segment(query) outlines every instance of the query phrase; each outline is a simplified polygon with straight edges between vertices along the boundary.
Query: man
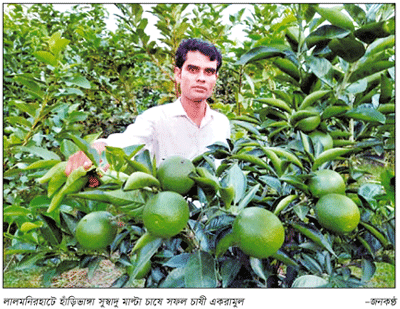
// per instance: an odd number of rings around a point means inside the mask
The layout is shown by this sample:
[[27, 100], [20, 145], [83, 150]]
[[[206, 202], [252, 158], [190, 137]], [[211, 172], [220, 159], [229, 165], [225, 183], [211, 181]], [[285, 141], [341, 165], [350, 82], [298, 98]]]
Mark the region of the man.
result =
[[[176, 82], [180, 85], [181, 95], [175, 102], [154, 107], [147, 110], [137, 117], [134, 123], [128, 126], [125, 132], [112, 134], [105, 139], [100, 139], [91, 146], [100, 153], [105, 150], [105, 146], [110, 146], [123, 148], [132, 145], [145, 144], [145, 148], [156, 157], [157, 166], [164, 159], [170, 156], [179, 155], [188, 159], [192, 159], [206, 151], [208, 146], [216, 142], [226, 142], [230, 137], [230, 124], [226, 116], [211, 109], [206, 101], [211, 96], [218, 77], [218, 71], [222, 64], [222, 58], [220, 52], [210, 43], [196, 39], [189, 39], [182, 41], [176, 52], [176, 66], [174, 72]], [[87, 169], [93, 164], [83, 152], [79, 151], [70, 157], [66, 169], [67, 176], [80, 165]]]

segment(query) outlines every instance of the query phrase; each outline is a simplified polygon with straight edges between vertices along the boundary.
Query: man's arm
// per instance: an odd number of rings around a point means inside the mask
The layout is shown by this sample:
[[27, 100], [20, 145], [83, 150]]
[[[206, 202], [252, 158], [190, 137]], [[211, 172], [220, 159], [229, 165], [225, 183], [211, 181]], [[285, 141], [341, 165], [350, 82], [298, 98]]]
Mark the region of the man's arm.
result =
[[[66, 175], [69, 176], [73, 170], [74, 170], [82, 166], [86, 169], [85, 170], [89, 169], [92, 165], [92, 164], [91, 160], [87, 157], [83, 151], [78, 151], [72, 155], [68, 158], [67, 165], [65, 171]], [[91, 147], [97, 150], [100, 156], [103, 151], [104, 151], [107, 144], [103, 142], [94, 142]]]
[[[123, 148], [128, 146], [135, 145], [145, 144], [147, 149], [152, 150], [153, 145], [154, 123], [157, 119], [157, 114], [145, 112], [143, 114], [137, 117], [135, 123], [129, 125], [123, 133], [114, 133], [110, 135], [105, 139], [100, 139], [93, 143], [92, 147], [97, 150], [100, 155], [104, 151], [106, 146], [110, 146]], [[69, 157], [65, 171], [68, 176], [72, 171], [81, 166], [83, 166], [87, 171], [92, 165], [91, 161], [81, 150]]]

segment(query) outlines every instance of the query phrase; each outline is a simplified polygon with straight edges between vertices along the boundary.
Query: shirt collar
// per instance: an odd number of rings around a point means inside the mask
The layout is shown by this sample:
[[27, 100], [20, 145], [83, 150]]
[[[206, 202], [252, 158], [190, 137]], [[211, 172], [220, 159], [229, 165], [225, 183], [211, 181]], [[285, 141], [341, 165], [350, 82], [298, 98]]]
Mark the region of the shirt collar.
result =
[[[179, 98], [174, 102], [173, 101], [172, 106], [173, 108], [169, 111], [171, 112], [171, 116], [184, 116], [188, 117], [186, 112], [183, 107], [181, 103], [181, 98]], [[212, 111], [212, 110], [207, 102], [206, 105], [206, 113], [204, 119], [206, 119], [213, 118]]]

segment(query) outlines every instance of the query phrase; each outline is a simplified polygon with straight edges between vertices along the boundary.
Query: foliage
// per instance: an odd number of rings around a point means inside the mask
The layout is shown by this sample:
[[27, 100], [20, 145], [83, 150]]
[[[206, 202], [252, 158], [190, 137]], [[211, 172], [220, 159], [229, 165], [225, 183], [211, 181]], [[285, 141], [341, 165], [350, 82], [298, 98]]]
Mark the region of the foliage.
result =
[[[307, 275], [315, 275], [327, 280], [329, 287], [357, 287], [365, 285], [375, 273], [377, 262], [395, 263], [389, 253], [394, 249], [394, 169], [387, 163], [378, 181], [360, 182], [368, 173], [357, 165], [359, 156], [386, 157], [394, 148], [394, 4], [346, 5], [330, 7], [314, 4], [254, 4], [250, 17], [242, 21], [243, 10], [229, 17], [230, 24], [221, 23], [226, 4], [197, 4], [189, 15], [187, 4], [156, 4], [151, 10], [161, 34], [161, 43], [152, 40], [145, 31], [148, 22], [139, 4], [119, 4], [118, 29], [114, 32], [107, 31], [105, 21], [107, 12], [102, 5], [76, 5], [71, 12], [60, 13], [50, 5], [35, 4], [27, 7], [14, 3], [7, 6], [4, 16], [4, 218], [6, 229], [2, 235], [11, 242], [4, 252], [18, 260], [16, 268], [21, 271], [40, 266], [46, 267], [42, 284], [49, 286], [53, 277], [76, 267], [87, 268], [93, 274], [102, 259], [109, 259], [126, 271], [113, 286], [136, 286], [135, 279], [140, 269], [151, 260], [151, 269], [145, 279], [145, 287], [291, 287], [295, 279]], [[138, 144], [124, 149], [108, 147], [101, 159], [89, 145], [100, 136], [122, 130], [140, 112], [154, 105], [171, 101], [179, 94], [173, 76], [173, 53], [181, 39], [190, 36], [202, 37], [216, 44], [224, 54], [224, 64], [211, 105], [229, 116], [233, 128], [229, 146], [217, 144], [194, 160], [195, 172], [190, 175], [196, 185], [184, 196], [190, 207], [190, 219], [185, 229], [176, 236], [166, 239], [149, 236], [142, 222], [142, 212], [147, 201], [161, 190], [157, 185], [156, 162]], [[234, 220], [245, 207], [261, 207], [274, 213], [285, 227], [285, 240], [278, 252], [269, 258], [259, 259], [248, 256], [235, 246], [227, 246], [221, 254], [216, 254], [217, 245], [231, 232]], [[346, 194], [359, 206], [361, 222], [354, 231], [344, 235], [335, 234], [321, 226], [315, 214], [316, 198], [310, 193], [308, 182], [315, 172], [324, 169], [339, 172], [346, 184]], [[81, 248], [75, 237], [76, 225], [87, 213], [105, 210], [113, 213], [120, 227], [112, 244], [104, 250], [92, 251]], [[65, 176], [62, 167], [68, 157], [80, 148], [95, 162], [92, 169]], [[246, 39], [241, 45], [229, 39], [228, 33], [238, 21], [245, 27]], [[310, 138], [316, 130], [332, 136], [333, 146], [327, 150], [318, 139]], [[131, 188], [135, 172], [141, 172], [140, 187]], [[354, 276], [353, 267], [361, 269], [359, 277]], [[106, 160], [111, 170], [102, 170]]]

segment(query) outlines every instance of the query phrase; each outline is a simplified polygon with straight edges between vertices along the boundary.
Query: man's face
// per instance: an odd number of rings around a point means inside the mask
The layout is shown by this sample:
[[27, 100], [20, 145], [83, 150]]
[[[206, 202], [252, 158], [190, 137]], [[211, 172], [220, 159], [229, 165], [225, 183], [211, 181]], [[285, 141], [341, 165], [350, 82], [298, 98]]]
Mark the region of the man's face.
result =
[[187, 54], [187, 59], [180, 70], [180, 68], [175, 68], [175, 79], [180, 85], [182, 98], [197, 102], [203, 101], [211, 96], [217, 79], [217, 60], [210, 61], [209, 57], [198, 51], [189, 51]]

